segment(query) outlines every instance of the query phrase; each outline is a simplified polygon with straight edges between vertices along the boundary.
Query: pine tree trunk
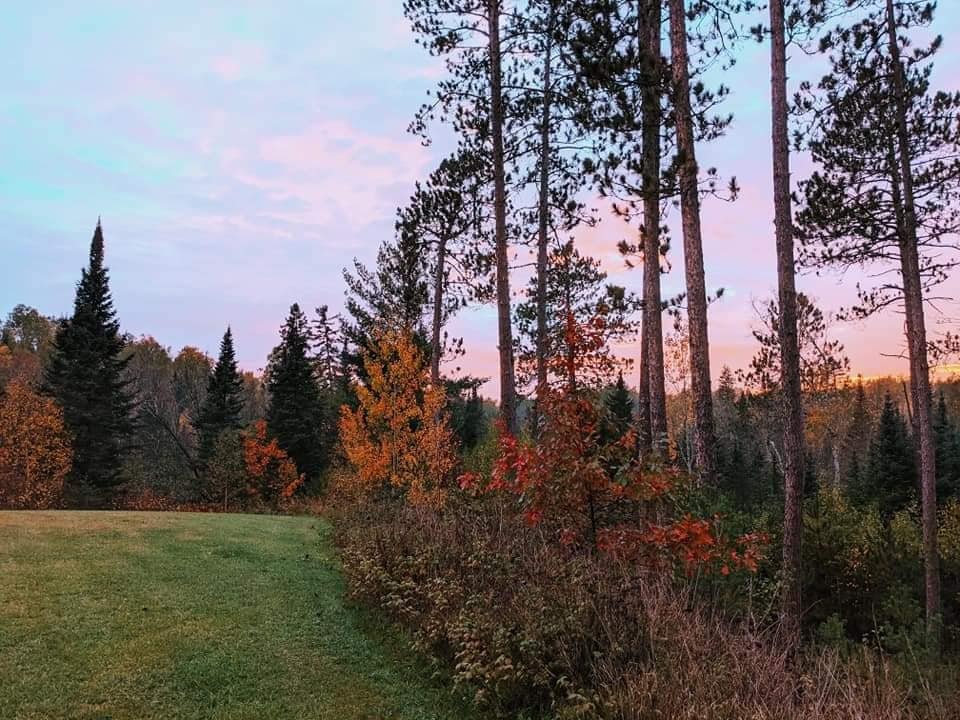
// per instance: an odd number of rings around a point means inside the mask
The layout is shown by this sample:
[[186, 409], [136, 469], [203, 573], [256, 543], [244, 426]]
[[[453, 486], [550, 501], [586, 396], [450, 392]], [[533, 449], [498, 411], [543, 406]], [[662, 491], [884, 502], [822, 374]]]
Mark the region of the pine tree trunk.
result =
[[939, 648], [940, 598], [939, 560], [937, 542], [935, 443], [932, 425], [932, 394], [930, 384], [922, 289], [919, 260], [917, 225], [907, 118], [905, 80], [897, 37], [893, 0], [886, 0], [888, 43], [892, 67], [897, 129], [897, 157], [903, 194], [903, 211], [899, 239], [911, 380], [920, 467], [921, 499], [925, 587], [925, 605], [928, 635], [933, 647]]
[[432, 324], [431, 349], [431, 382], [433, 386], [438, 386], [440, 378], [440, 365], [442, 349], [441, 334], [445, 271], [446, 235], [440, 238], [437, 250], [436, 267], [436, 272], [434, 280], [434, 300]]
[[500, 0], [488, 0], [489, 49], [490, 73], [490, 114], [492, 138], [494, 190], [496, 285], [498, 320], [498, 342], [500, 385], [500, 415], [508, 431], [515, 434], [517, 430], [514, 366], [506, 218], [506, 180], [503, 131], [503, 115], [500, 42]]
[[801, 567], [802, 505], [804, 472], [803, 421], [797, 319], [797, 301], [791, 201], [784, 0], [770, 0], [771, 46], [771, 85], [774, 207], [779, 297], [779, 334], [781, 357], [781, 386], [783, 395], [784, 463], [784, 505], [783, 580], [781, 611], [782, 629], [789, 647], [796, 648], [799, 644], [802, 607], [801, 588]]
[[[573, 329], [574, 317], [572, 311], [572, 295], [570, 266], [571, 260], [570, 254], [564, 254], [564, 305], [565, 327], [569, 335]], [[577, 386], [575, 349], [571, 343], [565, 342], [567, 386], [567, 391], [571, 397], [575, 394]]]
[[651, 415], [651, 410], [649, 362], [649, 328], [644, 318], [641, 328], [641, 347], [639, 371], [640, 375], [638, 391], [638, 449], [643, 457], [652, 450]]
[[692, 401], [694, 406], [694, 463], [699, 482], [712, 484], [714, 480], [714, 461], [715, 437], [711, 387], [706, 293], [698, 185], [698, 167], [696, 159], [692, 112], [690, 102], [689, 69], [685, 8], [684, 0], [669, 0], [673, 93], [679, 161], [679, 180], [688, 314]]
[[537, 388], [537, 405], [541, 406], [547, 390], [547, 350], [548, 336], [546, 304], [547, 299], [548, 245], [549, 219], [549, 189], [550, 133], [552, 95], [551, 89], [552, 39], [554, 19], [554, 10], [552, 6], [548, 23], [543, 70], [543, 102], [540, 132], [541, 137], [539, 191], [539, 220], [537, 254], [537, 295], [536, 299], [537, 321], [536, 356]]
[[643, 347], [646, 352], [646, 373], [649, 402], [650, 437], [661, 452], [667, 437], [666, 403], [660, 271], [660, 136], [662, 120], [661, 99], [661, 30], [662, 0], [639, 0], [638, 14], [642, 16], [640, 45], [645, 51], [642, 100], [643, 194], [644, 233], [643, 238], [644, 276]]

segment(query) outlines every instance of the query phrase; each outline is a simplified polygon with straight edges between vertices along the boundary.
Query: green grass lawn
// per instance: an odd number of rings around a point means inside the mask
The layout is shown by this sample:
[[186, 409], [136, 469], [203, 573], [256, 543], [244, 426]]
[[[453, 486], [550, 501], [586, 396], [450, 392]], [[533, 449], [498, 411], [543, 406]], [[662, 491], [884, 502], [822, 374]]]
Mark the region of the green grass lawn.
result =
[[469, 714], [429, 679], [429, 671], [396, 643], [385, 639], [343, 603], [343, 583], [323, 520], [302, 517], [116, 512], [0, 512], [0, 718], [156, 719], [377, 718], [462, 718]]

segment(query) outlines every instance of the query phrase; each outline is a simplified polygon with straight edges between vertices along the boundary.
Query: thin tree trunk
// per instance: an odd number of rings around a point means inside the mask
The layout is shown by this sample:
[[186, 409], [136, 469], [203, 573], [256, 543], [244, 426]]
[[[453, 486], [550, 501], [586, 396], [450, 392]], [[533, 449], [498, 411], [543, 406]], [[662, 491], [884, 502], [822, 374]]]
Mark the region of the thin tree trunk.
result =
[[435, 387], [440, 383], [440, 365], [442, 349], [441, 344], [442, 309], [444, 290], [446, 242], [446, 236], [439, 238], [436, 262], [436, 272], [434, 280], [434, 302], [432, 324], [431, 351], [431, 382]]
[[653, 436], [651, 430], [651, 396], [649, 365], [649, 341], [648, 334], [650, 330], [644, 318], [641, 328], [640, 376], [638, 391], [638, 449], [643, 457], [651, 451]]
[[[914, 420], [913, 409], [913, 402], [911, 398], [911, 394], [906, 381], [901, 380], [901, 384], [905, 403], [905, 408], [907, 415], [908, 423], [915, 437], [919, 437], [919, 429]], [[897, 195], [896, 189], [894, 195]], [[919, 455], [917, 459], [919, 460]]]
[[536, 299], [537, 321], [536, 356], [537, 386], [537, 415], [545, 398], [547, 387], [547, 353], [548, 335], [546, 306], [547, 299], [548, 245], [549, 221], [550, 132], [552, 94], [551, 90], [552, 36], [555, 13], [552, 5], [548, 22], [543, 71], [543, 101], [540, 132], [541, 137], [540, 156], [539, 199], [539, 219], [537, 257], [537, 295]]
[[684, 0], [669, 0], [672, 73], [679, 167], [679, 182], [688, 312], [692, 399], [694, 407], [694, 459], [699, 482], [712, 484], [714, 480], [714, 459], [715, 437], [711, 387], [706, 295], [698, 181], [698, 174], [690, 96], [686, 22]]
[[939, 648], [940, 598], [939, 560], [937, 542], [935, 443], [932, 424], [932, 394], [930, 385], [922, 287], [920, 273], [916, 214], [907, 120], [905, 80], [896, 31], [893, 0], [886, 0], [889, 51], [892, 65], [897, 129], [897, 148], [903, 195], [903, 221], [899, 238], [911, 379], [920, 466], [922, 524], [925, 586], [925, 605], [928, 635], [933, 647]]
[[783, 396], [784, 460], [784, 499], [783, 580], [781, 611], [782, 629], [789, 647], [799, 647], [802, 606], [801, 589], [801, 553], [804, 446], [800, 362], [797, 323], [797, 301], [791, 201], [789, 148], [784, 0], [770, 0], [771, 46], [771, 83], [774, 211], [779, 297], [779, 334], [781, 358], [781, 385]]
[[[564, 291], [565, 325], [568, 336], [572, 338], [575, 320], [572, 312], [571, 283], [571, 254], [564, 254]], [[573, 345], [569, 342], [565, 342], [567, 383], [568, 392], [572, 397], [576, 392], [577, 388], [576, 365], [576, 357]]]
[[650, 437], [658, 452], [663, 451], [667, 436], [666, 403], [660, 271], [660, 165], [661, 146], [660, 137], [662, 120], [661, 97], [661, 34], [662, 0], [637, 0], [640, 4], [639, 13], [643, 18], [640, 43], [644, 54], [644, 73], [642, 99], [643, 197], [644, 230], [643, 241], [644, 275], [643, 348], [646, 352], [646, 372], [649, 402]]
[[835, 436], [831, 441], [831, 449], [834, 473], [833, 488], [837, 490], [841, 489], [841, 474], [840, 451]]
[[496, 284], [498, 320], [498, 338], [500, 389], [500, 415], [508, 431], [515, 434], [517, 430], [516, 401], [514, 366], [506, 218], [506, 179], [504, 151], [500, 40], [500, 0], [488, 0], [489, 50], [490, 72], [490, 118], [491, 122], [494, 189]]

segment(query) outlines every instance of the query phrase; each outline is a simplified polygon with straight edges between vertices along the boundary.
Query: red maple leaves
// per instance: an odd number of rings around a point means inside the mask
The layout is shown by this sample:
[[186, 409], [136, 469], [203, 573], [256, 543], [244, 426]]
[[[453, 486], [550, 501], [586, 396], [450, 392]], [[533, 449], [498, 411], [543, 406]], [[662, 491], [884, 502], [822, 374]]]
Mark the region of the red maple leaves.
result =
[[633, 429], [613, 439], [604, 430], [604, 408], [596, 393], [576, 382], [584, 368], [590, 374], [601, 372], [607, 367], [602, 318], [582, 326], [567, 317], [567, 354], [554, 367], [567, 375], [567, 383], [548, 391], [537, 405], [543, 420], [536, 443], [524, 442], [507, 431], [504, 425], [498, 425], [498, 451], [489, 481], [470, 473], [459, 478], [460, 489], [473, 494], [506, 493], [515, 497], [522, 521], [529, 526], [543, 526], [554, 532], [561, 545], [580, 546], [651, 565], [678, 564], [687, 574], [699, 569], [717, 570], [725, 575], [736, 569], [755, 571], [768, 538], [757, 533], [727, 540], [720, 531], [720, 517], [698, 518], [688, 513], [669, 521], [672, 494], [686, 481], [679, 471], [667, 466], [654, 467], [639, 460], [636, 451], [636, 437]]

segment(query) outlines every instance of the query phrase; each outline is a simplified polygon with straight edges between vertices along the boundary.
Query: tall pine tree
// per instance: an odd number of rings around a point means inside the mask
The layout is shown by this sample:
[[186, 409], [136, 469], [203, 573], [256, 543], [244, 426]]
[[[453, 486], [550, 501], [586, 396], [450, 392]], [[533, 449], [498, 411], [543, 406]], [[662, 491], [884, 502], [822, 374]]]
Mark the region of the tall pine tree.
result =
[[960, 93], [932, 90], [932, 59], [943, 43], [938, 36], [926, 45], [916, 41], [928, 36], [937, 3], [917, 0], [864, 0], [855, 4], [865, 9], [822, 40], [831, 70], [819, 83], [818, 93], [800, 106], [817, 111], [808, 140], [811, 157], [821, 168], [801, 185], [805, 206], [797, 217], [802, 247], [801, 262], [821, 268], [865, 267], [878, 282], [873, 288], [859, 288], [859, 303], [847, 314], [864, 317], [892, 305], [902, 305], [910, 376], [913, 435], [919, 462], [926, 618], [932, 647], [939, 644], [940, 586], [936, 491], [937, 473], [925, 306], [931, 288], [948, 279], [955, 265], [956, 208], [960, 195]]
[[314, 364], [310, 356], [311, 334], [308, 319], [295, 302], [281, 332], [281, 343], [272, 351], [267, 369], [270, 404], [267, 415], [268, 430], [297, 465], [298, 470], [310, 479], [317, 478], [326, 461], [326, 448], [321, 398], [314, 371]]
[[219, 356], [209, 380], [207, 394], [201, 410], [197, 426], [200, 435], [199, 458], [201, 465], [205, 465], [212, 455], [218, 438], [224, 431], [241, 428], [240, 418], [244, 403], [243, 396], [243, 384], [237, 368], [231, 328], [228, 327], [221, 341]]
[[73, 316], [61, 323], [56, 335], [52, 357], [46, 371], [45, 388], [63, 408], [65, 422], [73, 438], [74, 463], [69, 482], [76, 500], [85, 504], [107, 504], [114, 489], [121, 483], [120, 468], [126, 442], [132, 432], [132, 413], [134, 402], [124, 372], [129, 358], [121, 358], [124, 343], [110, 292], [108, 271], [104, 264], [104, 240], [99, 219], [91, 243], [88, 268], [84, 269], [77, 287]]

